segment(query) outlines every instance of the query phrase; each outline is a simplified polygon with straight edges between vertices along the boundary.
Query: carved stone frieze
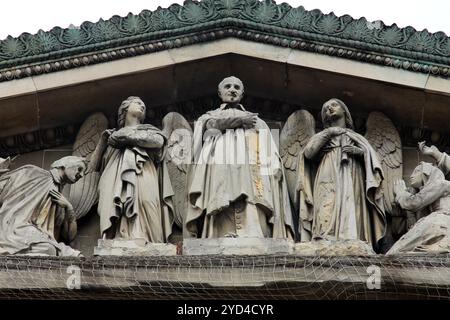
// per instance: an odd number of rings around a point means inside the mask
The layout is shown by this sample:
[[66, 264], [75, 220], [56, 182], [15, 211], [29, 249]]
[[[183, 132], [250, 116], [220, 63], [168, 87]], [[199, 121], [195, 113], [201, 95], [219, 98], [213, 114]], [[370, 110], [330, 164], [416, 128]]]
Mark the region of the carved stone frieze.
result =
[[[71, 125], [40, 130], [17, 135], [0, 138], [0, 157], [4, 157], [19, 154], [50, 148], [73, 143], [80, 124], [76, 123]], [[182, 101], [167, 105], [149, 107], [146, 114], [146, 123], [151, 123], [161, 126], [162, 119], [168, 112], [177, 112], [183, 115], [192, 124], [203, 113], [212, 109], [215, 105], [219, 104], [219, 99], [215, 96], [205, 96], [194, 100]], [[318, 110], [304, 107], [299, 105], [290, 104], [283, 101], [273, 99], [271, 100], [247, 95], [244, 99], [244, 103], [249, 111], [258, 112], [264, 120], [268, 121], [270, 127], [280, 129], [288, 117], [294, 110], [305, 109], [317, 115]], [[420, 128], [395, 123], [401, 137], [403, 147], [416, 148], [419, 141], [428, 141], [434, 144], [441, 150], [450, 153], [450, 134], [445, 132], [441, 132], [424, 128]], [[360, 133], [365, 131], [366, 116], [356, 115], [354, 120], [355, 124], [355, 130]], [[318, 121], [315, 126], [320, 129], [320, 124]]]

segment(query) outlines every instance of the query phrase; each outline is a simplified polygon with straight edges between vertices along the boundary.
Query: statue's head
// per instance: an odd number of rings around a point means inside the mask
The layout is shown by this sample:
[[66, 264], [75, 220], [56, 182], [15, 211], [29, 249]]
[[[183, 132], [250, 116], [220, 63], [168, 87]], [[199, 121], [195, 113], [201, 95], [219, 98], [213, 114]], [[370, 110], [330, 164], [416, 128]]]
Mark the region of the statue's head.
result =
[[231, 76], [224, 79], [219, 83], [218, 88], [218, 94], [221, 99], [224, 103], [229, 103], [234, 104], [238, 103], [242, 100], [244, 92], [244, 86], [242, 82], [238, 77]]
[[418, 166], [415, 168], [410, 176], [410, 181], [411, 187], [416, 188], [414, 189], [419, 189], [431, 182], [433, 182], [441, 180], [445, 180], [445, 176], [443, 172], [438, 168], [434, 166], [430, 163], [424, 162], [420, 162]]
[[67, 183], [72, 184], [76, 182], [83, 177], [86, 171], [88, 162], [85, 158], [76, 156], [66, 156], [52, 163], [51, 166], [52, 169], [60, 169], [62, 174], [62, 180]]
[[344, 102], [336, 98], [332, 98], [323, 104], [322, 111], [321, 110], [322, 121], [324, 128], [330, 127], [333, 122], [340, 118], [345, 117], [346, 128], [354, 129], [353, 121], [350, 113], [347, 107]]
[[143, 101], [139, 97], [131, 96], [124, 100], [121, 104], [118, 111], [118, 127], [120, 128], [124, 127], [128, 120], [132, 120], [134, 118], [140, 123], [144, 122], [146, 111], [146, 107]]

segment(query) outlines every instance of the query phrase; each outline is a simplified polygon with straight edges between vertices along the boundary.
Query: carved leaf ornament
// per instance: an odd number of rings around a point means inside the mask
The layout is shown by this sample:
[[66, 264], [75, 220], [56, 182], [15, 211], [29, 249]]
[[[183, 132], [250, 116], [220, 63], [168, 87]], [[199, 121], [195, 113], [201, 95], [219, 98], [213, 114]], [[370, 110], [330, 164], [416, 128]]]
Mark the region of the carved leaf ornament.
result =
[[[390, 55], [385, 65], [416, 71], [429, 72], [445, 76], [450, 75], [450, 39], [443, 32], [431, 33], [426, 30], [418, 31], [411, 27], [399, 28], [395, 25], [387, 26], [380, 22], [372, 23], [363, 18], [356, 20], [347, 15], [339, 17], [333, 13], [324, 14], [318, 10], [307, 11], [302, 7], [294, 8], [285, 3], [278, 4], [272, 0], [210, 0], [196, 1], [190, 0], [181, 5], [172, 5], [167, 8], [159, 8], [152, 12], [145, 10], [137, 15], [129, 14], [125, 17], [115, 16], [108, 20], [100, 19], [97, 23], [85, 22], [79, 27], [62, 28], [57, 27], [45, 32], [41, 30], [35, 35], [24, 33], [16, 38], [8, 37], [0, 42], [0, 69], [20, 67], [28, 63], [49, 61], [54, 58], [69, 57], [76, 53], [92, 53], [95, 49], [107, 47], [111, 49], [144, 41], [158, 41], [162, 44], [178, 33], [187, 38], [194, 33], [215, 32], [219, 29], [225, 34], [234, 28], [241, 30], [250, 30], [256, 34], [253, 38], [249, 32], [246, 39], [258, 41], [267, 41], [267, 37], [255, 36], [261, 33], [274, 37], [274, 44], [287, 46], [291, 43], [310, 41], [309, 44], [297, 48], [335, 55], [341, 50], [345, 52], [352, 51], [345, 57], [353, 59], [361, 59], [361, 55], [365, 55], [368, 62], [384, 63], [385, 57], [372, 62], [375, 55]], [[27, 76], [30, 72], [11, 72], [8, 76], [5, 71], [0, 74], [0, 81]], [[318, 47], [330, 45], [335, 50], [316, 50], [314, 44]], [[192, 42], [177, 40], [179, 45], [183, 44], [187, 45]], [[394, 65], [388, 61], [396, 59], [402, 62]], [[416, 63], [420, 65], [416, 68], [411, 67]], [[362, 50], [356, 54], [355, 50]]]

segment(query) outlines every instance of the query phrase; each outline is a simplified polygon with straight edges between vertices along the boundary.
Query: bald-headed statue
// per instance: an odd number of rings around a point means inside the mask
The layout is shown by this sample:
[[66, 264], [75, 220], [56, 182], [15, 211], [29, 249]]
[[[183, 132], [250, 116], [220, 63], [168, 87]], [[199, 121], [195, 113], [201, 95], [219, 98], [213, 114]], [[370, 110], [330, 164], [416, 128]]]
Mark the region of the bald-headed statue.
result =
[[293, 224], [288, 192], [279, 155], [269, 128], [265, 122], [259, 118], [257, 114], [246, 111], [241, 102], [244, 92], [243, 82], [235, 77], [227, 77], [218, 85], [218, 94], [222, 101], [220, 107], [201, 116], [195, 124], [193, 141], [194, 161], [191, 173], [191, 184], [188, 192], [190, 204], [185, 221], [184, 237], [215, 238], [230, 237], [279, 238], [293, 238]]

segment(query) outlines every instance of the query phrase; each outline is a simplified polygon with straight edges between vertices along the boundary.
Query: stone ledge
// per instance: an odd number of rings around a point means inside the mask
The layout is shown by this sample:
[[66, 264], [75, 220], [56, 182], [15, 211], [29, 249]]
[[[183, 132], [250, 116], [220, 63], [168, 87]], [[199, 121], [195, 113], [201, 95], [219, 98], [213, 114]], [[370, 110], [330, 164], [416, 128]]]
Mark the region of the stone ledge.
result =
[[[152, 256], [124, 257], [110, 256], [86, 258], [62, 257], [34, 257], [0, 256], [0, 299], [122, 299], [218, 299], [291, 299], [449, 299], [450, 277], [450, 255], [446, 254], [383, 256], [308, 257], [289, 254], [289, 255], [227, 256]], [[74, 266], [79, 266], [81, 274], [81, 288], [77, 290], [68, 290], [67, 283]], [[367, 281], [373, 273], [367, 268], [380, 267], [381, 287], [377, 290], [368, 288]]]
[[318, 241], [296, 243], [294, 247], [294, 254], [302, 256], [357, 256], [376, 255], [372, 247], [367, 243], [363, 241], [359, 240], [316, 240]]
[[216, 239], [184, 239], [183, 244], [183, 255], [260, 255], [283, 254], [292, 254], [294, 251], [294, 243], [292, 240], [267, 238], [218, 238]]
[[94, 248], [94, 256], [171, 256], [177, 254], [177, 249], [175, 245], [168, 243], [147, 243], [144, 239], [126, 240], [112, 240], [98, 239], [98, 246]]

